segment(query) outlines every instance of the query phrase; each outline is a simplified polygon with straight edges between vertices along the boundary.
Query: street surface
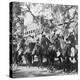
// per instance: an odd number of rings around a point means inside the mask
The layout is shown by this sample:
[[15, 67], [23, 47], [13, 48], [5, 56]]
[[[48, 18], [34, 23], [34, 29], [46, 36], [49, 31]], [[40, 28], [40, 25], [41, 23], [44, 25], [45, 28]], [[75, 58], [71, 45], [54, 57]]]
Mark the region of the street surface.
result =
[[46, 76], [50, 76], [61, 75], [65, 75], [70, 74], [68, 75], [75, 74], [77, 73], [74, 71], [73, 71], [70, 73], [64, 73], [63, 70], [58, 70], [54, 69], [53, 72], [49, 72], [49, 70], [47, 70], [47, 68], [42, 67], [44, 68], [32, 67], [33, 66], [30, 67], [26, 66], [28, 67], [24, 66], [18, 66], [17, 69], [16, 68], [13, 72], [13, 77], [15, 78], [28, 77], [33, 77]]

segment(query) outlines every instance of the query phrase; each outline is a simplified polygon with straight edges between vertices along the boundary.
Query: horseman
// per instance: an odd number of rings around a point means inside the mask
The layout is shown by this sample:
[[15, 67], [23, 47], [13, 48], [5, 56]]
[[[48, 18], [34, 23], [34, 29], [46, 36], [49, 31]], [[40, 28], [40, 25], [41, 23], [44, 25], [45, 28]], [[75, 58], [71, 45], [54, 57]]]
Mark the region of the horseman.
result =
[[25, 49], [25, 40], [24, 38], [21, 40], [22, 41], [17, 44], [17, 52], [18, 56], [17, 61], [18, 63], [22, 63], [23, 62], [22, 57], [24, 53]]
[[55, 43], [56, 48], [58, 51], [61, 47], [60, 44], [59, 35], [56, 35], [56, 37], [54, 41]]
[[36, 46], [39, 47], [40, 47], [39, 37], [36, 41]]
[[43, 34], [41, 40], [40, 44], [41, 44], [42, 51], [41, 51], [43, 58], [44, 56], [47, 60], [47, 64], [48, 63], [48, 59], [49, 55], [48, 50], [50, 42], [51, 43], [49, 39], [44, 35], [46, 34]]
[[72, 58], [74, 57], [75, 51], [75, 39], [74, 32], [71, 32], [67, 39], [66, 39], [68, 43], [69, 44], [68, 49], [70, 56], [74, 56]]
[[66, 40], [67, 47], [65, 56], [64, 67], [68, 70], [66, 71], [71, 71], [73, 67], [75, 56], [75, 39], [74, 32], [71, 32]]
[[74, 47], [75, 49], [75, 39], [74, 32], [71, 32], [67, 39], [65, 40], [70, 41], [70, 47]]
[[43, 50], [47, 50], [48, 48], [50, 43], [51, 43], [49, 39], [43, 34], [41, 40], [41, 46]]
[[21, 47], [24, 52], [25, 45], [25, 41], [24, 37], [21, 41], [20, 47], [20, 49]]

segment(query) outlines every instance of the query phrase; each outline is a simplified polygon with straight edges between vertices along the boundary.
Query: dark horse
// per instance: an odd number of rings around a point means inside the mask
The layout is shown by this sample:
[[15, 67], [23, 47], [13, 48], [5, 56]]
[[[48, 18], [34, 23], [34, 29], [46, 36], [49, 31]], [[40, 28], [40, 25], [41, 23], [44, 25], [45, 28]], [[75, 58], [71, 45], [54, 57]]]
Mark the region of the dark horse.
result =
[[29, 68], [32, 64], [33, 59], [34, 61], [34, 55], [32, 54], [33, 48], [34, 50], [35, 43], [29, 43], [29, 44], [26, 48], [24, 54], [24, 55], [26, 59], [26, 65], [28, 62]]
[[[38, 59], [38, 67], [42, 67], [43, 65], [43, 59], [45, 58], [47, 61], [48, 64], [49, 60], [49, 53], [48, 48], [41, 47], [43, 46], [40, 44], [36, 44], [32, 52], [33, 57], [36, 55]], [[33, 59], [34, 61], [34, 58]]]
[[47, 69], [50, 69], [48, 70], [53, 71], [54, 62], [56, 57], [57, 57], [56, 50], [54, 45], [53, 45], [48, 48], [47, 61], [48, 62]]
[[32, 52], [32, 59], [34, 63], [34, 56], [36, 55], [38, 59], [38, 67], [42, 66], [40, 67], [42, 67], [43, 58], [43, 54], [41, 45], [37, 45], [37, 43], [34, 47], [34, 48]]
[[38, 58], [38, 67], [42, 67], [43, 65], [43, 59], [45, 58], [47, 61], [47, 67], [49, 68], [54, 65], [54, 58], [58, 56], [57, 55], [56, 52], [55, 47], [51, 46], [53, 47], [44, 48], [40, 45], [35, 45], [34, 49], [33, 50], [32, 54], [37, 56]]

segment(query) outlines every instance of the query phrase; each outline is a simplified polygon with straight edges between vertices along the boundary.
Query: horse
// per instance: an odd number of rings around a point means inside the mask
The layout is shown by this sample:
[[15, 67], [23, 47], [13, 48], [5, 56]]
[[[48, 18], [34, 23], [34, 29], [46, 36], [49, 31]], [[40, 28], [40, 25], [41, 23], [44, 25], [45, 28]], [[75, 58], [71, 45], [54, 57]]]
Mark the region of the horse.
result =
[[41, 67], [42, 67], [43, 58], [42, 49], [41, 45], [40, 44], [38, 45], [36, 44], [32, 52], [33, 60], [34, 62], [34, 56], [36, 55], [38, 59], [38, 68]]
[[48, 55], [49, 51], [48, 53], [48, 48], [44, 48], [41, 44], [36, 44], [32, 52], [32, 55], [36, 56], [35, 55], [38, 57], [38, 67], [42, 67], [43, 63], [43, 59], [46, 58], [48, 64], [49, 60], [49, 53]]
[[28, 66], [30, 67], [32, 63], [32, 60], [31, 51], [29, 47], [27, 47], [24, 52], [24, 56], [26, 61], [26, 65], [30, 65]]
[[48, 62], [47, 69], [49, 69], [49, 71], [53, 71], [53, 68], [56, 56], [56, 50], [54, 45], [50, 45], [52, 46], [49, 46], [48, 51], [47, 57], [48, 55], [47, 60]]
[[65, 41], [60, 39], [61, 49], [61, 55], [63, 56], [61, 56], [63, 60], [64, 72], [67, 71], [72, 71], [72, 68], [75, 63], [77, 63], [77, 58], [76, 57], [77, 53], [77, 49], [73, 46], [72, 47], [70, 41], [66, 41], [65, 43]]
[[59, 39], [61, 38], [56, 38], [58, 39], [55, 39], [52, 45], [54, 45], [54, 47], [56, 52], [55, 59], [56, 57], [61, 64], [62, 61], [62, 55], [64, 54], [62, 54], [64, 50], [64, 43]]
[[33, 60], [34, 56], [32, 53], [35, 45], [35, 43], [29, 43], [29, 45], [25, 47], [24, 54], [25, 60], [26, 58], [26, 66], [28, 63], [29, 67], [31, 66], [34, 59]]
[[71, 47], [71, 51], [69, 61], [70, 59], [71, 64], [70, 71], [76, 70], [77, 73], [77, 68], [78, 64], [77, 55], [78, 53], [76, 48], [75, 47]]

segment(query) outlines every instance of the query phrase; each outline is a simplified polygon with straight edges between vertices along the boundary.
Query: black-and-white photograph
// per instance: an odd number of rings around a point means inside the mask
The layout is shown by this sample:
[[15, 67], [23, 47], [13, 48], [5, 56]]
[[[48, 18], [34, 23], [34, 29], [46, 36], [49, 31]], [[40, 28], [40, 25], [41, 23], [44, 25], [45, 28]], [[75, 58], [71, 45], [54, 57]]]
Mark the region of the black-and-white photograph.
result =
[[67, 75], [71, 75], [78, 74], [78, 6], [76, 5], [68, 5], [58, 4], [40, 3], [22, 2], [10, 2], [9, 8], [10, 10], [9, 16], [10, 15], [9, 19], [10, 25], [10, 70], [10, 77], [14, 78], [33, 77], [50, 76]]

